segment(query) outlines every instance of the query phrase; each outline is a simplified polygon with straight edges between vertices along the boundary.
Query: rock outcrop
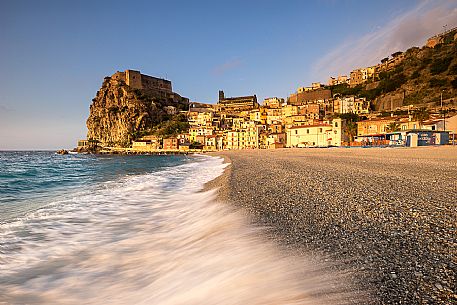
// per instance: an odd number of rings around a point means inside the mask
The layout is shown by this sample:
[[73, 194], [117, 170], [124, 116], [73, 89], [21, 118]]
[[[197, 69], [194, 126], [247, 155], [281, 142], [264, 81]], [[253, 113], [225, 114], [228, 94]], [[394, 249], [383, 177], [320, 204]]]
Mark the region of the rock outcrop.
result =
[[91, 103], [89, 117], [86, 122], [88, 130], [87, 139], [98, 141], [99, 145], [103, 146], [118, 147], [128, 147], [133, 140], [151, 131], [156, 125], [173, 118], [174, 115], [180, 110], [186, 110], [188, 106], [188, 100], [175, 93], [167, 91], [142, 89], [134, 88], [128, 85], [122, 77], [114, 77], [124, 72], [118, 72], [111, 77], [105, 77], [102, 86]]

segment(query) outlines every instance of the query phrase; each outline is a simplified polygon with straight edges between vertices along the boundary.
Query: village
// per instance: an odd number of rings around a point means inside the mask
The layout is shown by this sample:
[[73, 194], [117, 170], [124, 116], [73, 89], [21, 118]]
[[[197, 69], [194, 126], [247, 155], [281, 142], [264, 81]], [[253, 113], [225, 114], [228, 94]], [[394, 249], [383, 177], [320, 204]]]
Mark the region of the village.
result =
[[[219, 100], [217, 104], [189, 103], [189, 111], [183, 111], [187, 118], [190, 127], [187, 132], [162, 139], [154, 135], [147, 135], [135, 140], [129, 149], [109, 148], [113, 150], [131, 152], [177, 152], [255, 149], [270, 149], [300, 147], [379, 146], [406, 146], [410, 147], [432, 145], [456, 144], [457, 115], [444, 118], [438, 106], [435, 112], [412, 106], [397, 108], [389, 112], [377, 112], [372, 110], [370, 102], [364, 98], [331, 96], [331, 91], [317, 83], [309, 88], [300, 88], [286, 100], [276, 97], [266, 99], [259, 105], [256, 95], [226, 98], [223, 91], [219, 91]], [[78, 147], [87, 146], [87, 140], [78, 141]]]
[[[144, 134], [133, 139], [129, 147], [103, 146], [101, 152], [149, 153], [172, 152], [179, 153], [250, 149], [265, 149], [319, 147], [408, 147], [435, 145], [455, 145], [457, 129], [457, 109], [452, 93], [443, 98], [443, 89], [438, 100], [425, 104], [420, 101], [407, 105], [403, 102], [405, 93], [397, 90], [403, 99], [399, 102], [391, 96], [389, 101], [380, 107], [367, 97], [359, 94], [350, 94], [350, 89], [364, 86], [368, 89], [376, 88], [386, 74], [394, 72], [405, 58], [405, 53], [399, 51], [381, 60], [377, 65], [355, 69], [347, 76], [330, 77], [326, 85], [316, 81], [309, 86], [300, 87], [286, 98], [277, 97], [265, 98], [260, 104], [255, 94], [243, 96], [227, 97], [224, 91], [219, 91], [217, 103], [186, 102], [186, 109], [170, 106], [165, 107], [168, 115], [185, 117], [188, 129], [171, 135]], [[142, 90], [159, 97], [170, 96], [174, 99], [182, 97], [172, 92], [171, 81], [148, 76], [133, 70], [125, 70], [105, 79], [117, 86], [124, 84], [133, 90]], [[432, 49], [444, 42], [444, 37], [451, 37], [450, 43], [454, 43], [457, 37], [456, 28], [429, 38], [425, 47]], [[97, 143], [94, 139], [78, 140], [78, 151]]]

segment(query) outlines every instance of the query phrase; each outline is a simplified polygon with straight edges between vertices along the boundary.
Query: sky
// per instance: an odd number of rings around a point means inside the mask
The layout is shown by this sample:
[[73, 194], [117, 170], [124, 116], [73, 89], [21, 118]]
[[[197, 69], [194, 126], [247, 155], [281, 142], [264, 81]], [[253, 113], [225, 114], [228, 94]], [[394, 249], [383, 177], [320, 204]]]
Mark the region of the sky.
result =
[[139, 70], [144, 74], [172, 80], [174, 91], [196, 102], [217, 103], [218, 90], [224, 90], [226, 96], [256, 95], [260, 101], [267, 97], [286, 97], [300, 87], [318, 81], [326, 83], [330, 76], [348, 75], [351, 69], [372, 65], [396, 51], [403, 51], [413, 46], [422, 46], [428, 37], [457, 26], [457, 1], [449, 0], [424, 1], [402, 0], [368, 1], [364, 0], [254, 1], [179, 1], [175, 0], [161, 1], [46, 1], [0, 0], [0, 150], [50, 150], [75, 147], [78, 139], [85, 139], [87, 131], [85, 122], [89, 114], [89, 106], [105, 76], [128, 69]]

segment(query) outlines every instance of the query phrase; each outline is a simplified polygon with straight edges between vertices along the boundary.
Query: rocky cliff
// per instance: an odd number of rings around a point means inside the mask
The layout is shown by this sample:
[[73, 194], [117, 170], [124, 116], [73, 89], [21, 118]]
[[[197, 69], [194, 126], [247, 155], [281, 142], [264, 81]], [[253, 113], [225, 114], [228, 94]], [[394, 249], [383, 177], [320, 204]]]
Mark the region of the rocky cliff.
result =
[[135, 89], [127, 85], [124, 81], [110, 77], [105, 77], [103, 84], [90, 105], [90, 113], [86, 123], [88, 130], [87, 139], [98, 141], [101, 146], [122, 147], [128, 147], [132, 141], [141, 136], [152, 132], [156, 126], [177, 116], [180, 110], [186, 110], [188, 106], [188, 99], [182, 97], [175, 93], [157, 94], [149, 90]]

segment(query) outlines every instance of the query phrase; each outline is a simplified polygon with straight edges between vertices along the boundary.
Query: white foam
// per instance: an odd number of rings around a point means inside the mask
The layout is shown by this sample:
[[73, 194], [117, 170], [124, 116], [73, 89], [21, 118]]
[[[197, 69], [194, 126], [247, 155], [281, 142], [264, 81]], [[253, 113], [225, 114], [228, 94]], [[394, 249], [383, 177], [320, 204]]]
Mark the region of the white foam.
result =
[[[292, 257], [280, 253], [275, 245], [264, 240], [258, 228], [251, 227], [241, 214], [215, 201], [215, 191], [199, 192], [205, 183], [219, 176], [225, 167], [220, 158], [197, 156], [196, 162], [166, 169], [154, 174], [129, 177], [105, 184], [87, 194], [77, 196], [66, 201], [56, 202], [6, 227], [0, 227], [1, 245], [7, 247], [0, 254], [0, 302], [46, 304], [260, 304], [317, 304], [336, 300], [341, 304], [343, 295], [330, 289], [331, 278], [303, 258]], [[321, 293], [326, 293], [325, 301]]]

